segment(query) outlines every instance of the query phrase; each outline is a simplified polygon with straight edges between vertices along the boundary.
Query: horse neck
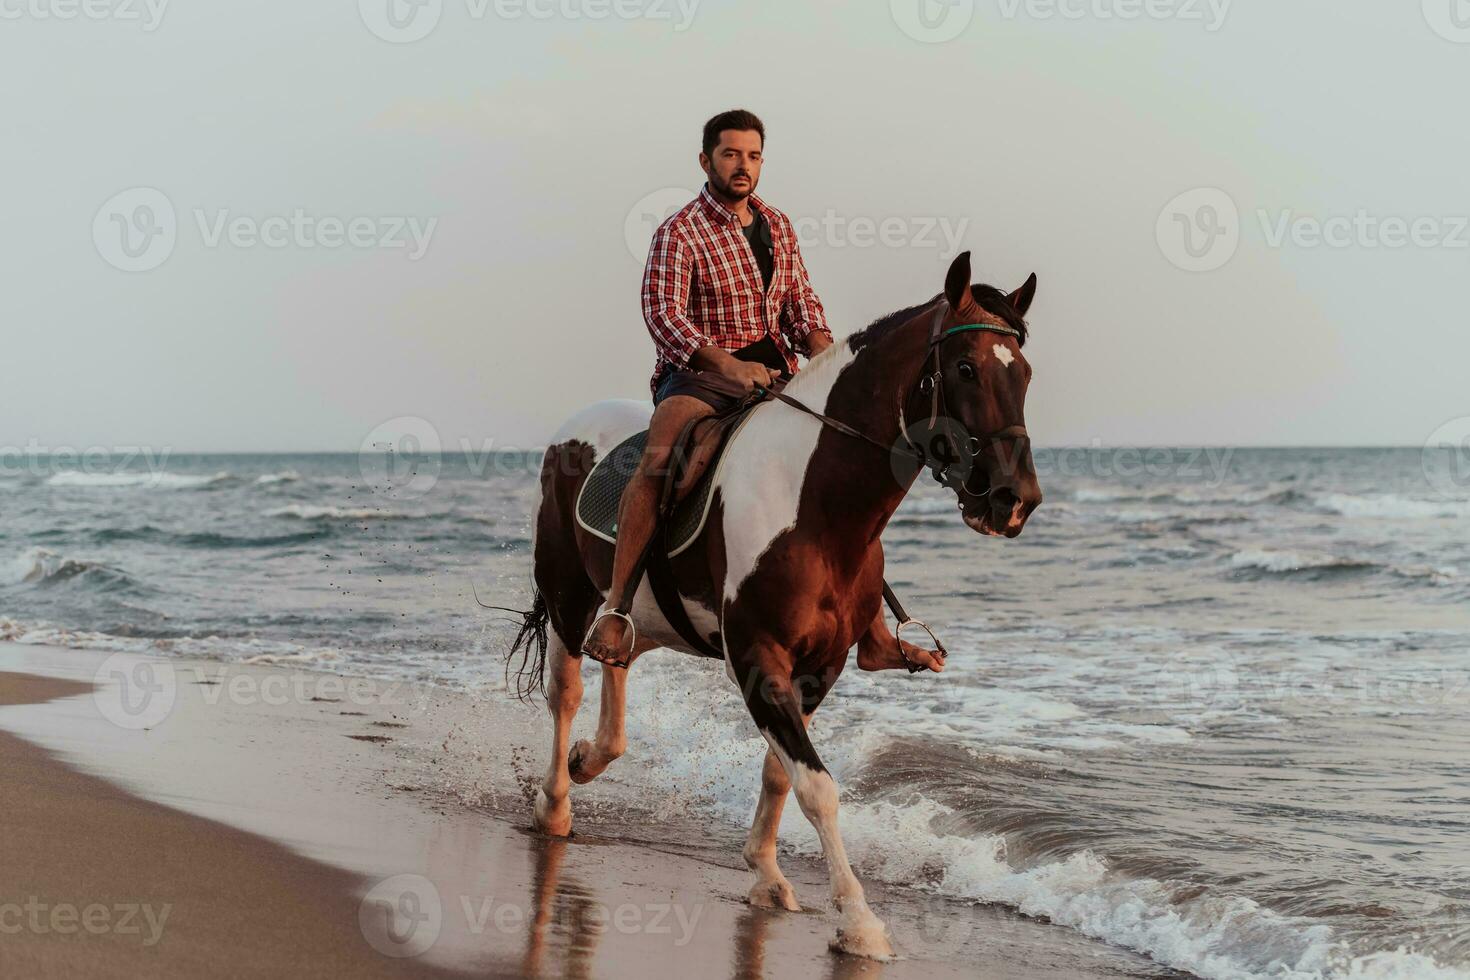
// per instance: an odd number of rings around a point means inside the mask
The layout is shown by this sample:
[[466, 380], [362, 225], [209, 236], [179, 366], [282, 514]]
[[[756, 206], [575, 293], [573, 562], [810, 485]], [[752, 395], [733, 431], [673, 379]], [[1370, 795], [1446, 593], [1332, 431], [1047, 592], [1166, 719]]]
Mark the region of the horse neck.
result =
[[[885, 446], [903, 447], [901, 413], [918, 379], [928, 350], [930, 316], [921, 315], [873, 340], [854, 353], [846, 341], [839, 342], [796, 375], [785, 390], [787, 394], [865, 434]], [[803, 491], [822, 504], [813, 510], [820, 519], [875, 539], [904, 498], [919, 470], [898, 454], [886, 452], [858, 438], [826, 428], [809, 459], [791, 462], [806, 466]]]

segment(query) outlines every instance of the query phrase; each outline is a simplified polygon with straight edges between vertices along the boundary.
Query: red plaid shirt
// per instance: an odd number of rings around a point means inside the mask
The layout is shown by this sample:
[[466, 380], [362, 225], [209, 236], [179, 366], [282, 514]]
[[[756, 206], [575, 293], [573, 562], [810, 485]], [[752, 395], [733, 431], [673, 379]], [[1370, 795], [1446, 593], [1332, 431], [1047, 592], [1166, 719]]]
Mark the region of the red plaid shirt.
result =
[[659, 355], [650, 387], [655, 387], [666, 364], [685, 370], [693, 352], [709, 344], [732, 351], [770, 336], [793, 374], [798, 369], [794, 351], [810, 355], [809, 336], [816, 331], [832, 339], [823, 310], [803, 263], [790, 219], [752, 194], [748, 203], [765, 219], [771, 235], [773, 270], [769, 290], [763, 289], [763, 281], [737, 216], [713, 197], [706, 184], [697, 198], [662, 224], [653, 237], [642, 284], [642, 311]]

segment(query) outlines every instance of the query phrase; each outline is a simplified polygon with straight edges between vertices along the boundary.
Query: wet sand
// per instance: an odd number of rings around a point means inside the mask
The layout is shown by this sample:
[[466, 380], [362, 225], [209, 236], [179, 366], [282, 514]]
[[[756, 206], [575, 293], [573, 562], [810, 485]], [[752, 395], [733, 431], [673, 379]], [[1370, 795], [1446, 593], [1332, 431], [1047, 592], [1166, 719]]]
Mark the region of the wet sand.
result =
[[[749, 881], [734, 849], [690, 846], [689, 830], [625, 825], [588, 813], [569, 842], [532, 833], [523, 800], [487, 793], [473, 805], [443, 790], [435, 750], [496, 705], [438, 689], [376, 684], [275, 667], [173, 662], [148, 664], [130, 657], [0, 643], [0, 938], [0, 974], [7, 977], [206, 976], [475, 976], [988, 977], [1175, 977], [1144, 958], [999, 908], [922, 898], [907, 890], [869, 885], [870, 900], [887, 922], [902, 959], [882, 965], [827, 952], [834, 923], [816, 862], [782, 859], [808, 911], [798, 914], [752, 910], [742, 900]], [[536, 742], [519, 743], [508, 721], [481, 746], [487, 765], [540, 770]], [[133, 694], [151, 687], [168, 696], [151, 704]]]

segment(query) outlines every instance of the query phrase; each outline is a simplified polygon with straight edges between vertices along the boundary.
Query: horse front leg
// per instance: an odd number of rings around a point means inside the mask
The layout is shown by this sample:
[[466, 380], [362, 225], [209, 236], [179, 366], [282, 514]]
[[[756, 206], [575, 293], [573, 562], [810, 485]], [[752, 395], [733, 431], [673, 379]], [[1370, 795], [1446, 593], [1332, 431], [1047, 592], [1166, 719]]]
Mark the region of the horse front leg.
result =
[[553, 735], [551, 757], [547, 773], [536, 795], [534, 806], [534, 820], [536, 828], [552, 836], [566, 837], [571, 833], [572, 817], [569, 795], [571, 781], [567, 765], [571, 727], [582, 698], [583, 688], [580, 670], [580, 659], [572, 656], [553, 628], [548, 638], [547, 664], [550, 674], [547, 690], [547, 706], [553, 722]]
[[777, 833], [786, 798], [792, 785], [786, 771], [773, 749], [768, 749], [764, 761], [760, 799], [742, 855], [747, 865], [757, 877], [748, 894], [748, 901], [752, 906], [801, 911], [793, 888], [780, 869], [777, 860]]
[[837, 934], [831, 945], [832, 950], [877, 959], [889, 959], [893, 954], [884, 925], [868, 907], [861, 884], [851, 870], [838, 825], [838, 788], [809, 739], [803, 716], [803, 704], [791, 681], [791, 657], [784, 651], [762, 651], [742, 668], [733, 664], [735, 679], [739, 682], [752, 717], [785, 772], [805, 816], [817, 832], [828, 867], [834, 905], [840, 917]]

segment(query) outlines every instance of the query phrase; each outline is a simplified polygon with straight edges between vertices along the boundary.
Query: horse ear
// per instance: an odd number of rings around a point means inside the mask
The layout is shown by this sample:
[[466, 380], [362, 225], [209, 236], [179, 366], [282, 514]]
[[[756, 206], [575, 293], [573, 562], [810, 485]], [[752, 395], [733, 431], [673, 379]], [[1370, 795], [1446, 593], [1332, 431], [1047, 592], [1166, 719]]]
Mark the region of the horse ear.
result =
[[952, 309], [958, 312], [973, 301], [970, 291], [971, 277], [970, 254], [968, 250], [959, 254], [953, 261], [947, 273], [945, 281], [945, 294]]
[[1009, 302], [1019, 315], [1024, 316], [1031, 305], [1034, 298], [1037, 285], [1037, 275], [1033, 272], [1023, 285], [1007, 297]]

